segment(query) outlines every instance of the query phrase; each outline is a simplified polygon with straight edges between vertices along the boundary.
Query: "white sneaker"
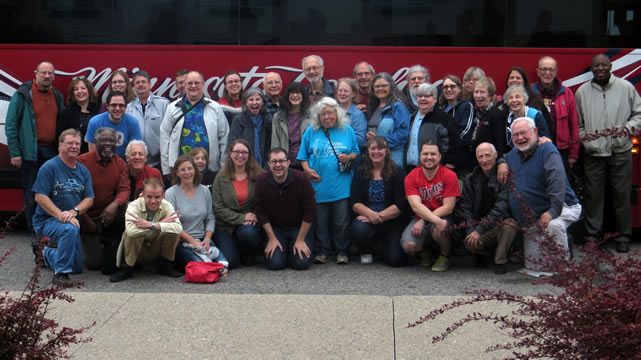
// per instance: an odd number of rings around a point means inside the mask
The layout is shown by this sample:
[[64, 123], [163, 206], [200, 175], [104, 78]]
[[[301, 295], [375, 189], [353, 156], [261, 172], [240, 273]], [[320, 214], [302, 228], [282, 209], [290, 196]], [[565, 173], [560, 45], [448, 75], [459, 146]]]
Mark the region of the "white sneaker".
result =
[[372, 264], [373, 262], [373, 258], [372, 254], [363, 254], [362, 256], [361, 254], [360, 260], [361, 264]]

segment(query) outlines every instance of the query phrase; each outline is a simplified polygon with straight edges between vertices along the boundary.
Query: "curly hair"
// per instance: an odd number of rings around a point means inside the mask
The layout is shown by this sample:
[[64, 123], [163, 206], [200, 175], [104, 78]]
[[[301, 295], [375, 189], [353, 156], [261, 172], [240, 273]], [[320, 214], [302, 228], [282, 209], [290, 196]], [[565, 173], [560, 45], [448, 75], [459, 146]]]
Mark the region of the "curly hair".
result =
[[324, 97], [316, 103], [313, 107], [311, 111], [311, 121], [310, 125], [314, 130], [318, 130], [322, 127], [320, 119], [320, 114], [325, 107], [330, 107], [334, 109], [336, 113], [336, 123], [334, 127], [338, 129], [344, 128], [346, 124], [349, 124], [349, 120], [346, 115], [345, 111], [341, 108], [335, 99], [328, 97]]

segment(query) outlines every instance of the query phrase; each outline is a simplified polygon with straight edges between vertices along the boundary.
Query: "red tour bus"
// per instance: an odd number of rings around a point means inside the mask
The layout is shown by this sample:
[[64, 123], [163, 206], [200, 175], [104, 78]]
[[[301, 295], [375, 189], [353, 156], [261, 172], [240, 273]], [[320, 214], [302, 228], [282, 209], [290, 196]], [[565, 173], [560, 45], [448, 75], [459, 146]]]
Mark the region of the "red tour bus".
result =
[[[280, 73], [285, 86], [292, 81], [305, 82], [301, 67], [302, 57], [312, 54], [322, 56], [325, 64], [325, 78], [332, 80], [351, 76], [356, 63], [367, 60], [377, 72], [389, 72], [401, 88], [406, 87], [407, 68], [418, 63], [428, 68], [432, 82], [438, 85], [446, 74], [455, 74], [461, 78], [468, 66], [479, 66], [496, 81], [498, 94], [503, 94], [508, 68], [519, 65], [527, 71], [531, 82], [535, 82], [537, 61], [543, 56], [553, 56], [558, 62], [558, 75], [572, 91], [591, 79], [590, 64], [594, 54], [605, 53], [610, 57], [615, 75], [628, 80], [641, 90], [641, 51], [638, 38], [641, 20], [641, 2], [634, 0], [569, 0], [565, 2], [542, 0], [536, 2], [468, 1], [430, 2], [377, 0], [327, 1], [318, 3], [272, 0], [257, 1], [235, 0], [224, 1], [168, 2], [109, 0], [78, 2], [11, 2], [2, 6], [7, 21], [0, 22], [0, 153], [0, 211], [13, 212], [22, 209], [22, 195], [16, 169], [10, 165], [4, 130], [5, 117], [10, 98], [22, 82], [32, 79], [36, 64], [43, 60], [52, 61], [56, 70], [55, 87], [64, 93], [70, 80], [76, 77], [87, 77], [102, 96], [112, 72], [119, 68], [130, 74], [143, 69], [151, 75], [154, 94], [175, 99], [174, 73], [181, 69], [198, 70], [204, 74], [208, 96], [217, 100], [222, 94], [222, 77], [229, 69], [241, 73], [244, 88], [261, 87], [264, 74], [271, 71]], [[640, 197], [641, 167], [638, 142], [635, 138], [633, 183], [633, 227], [641, 227]]]

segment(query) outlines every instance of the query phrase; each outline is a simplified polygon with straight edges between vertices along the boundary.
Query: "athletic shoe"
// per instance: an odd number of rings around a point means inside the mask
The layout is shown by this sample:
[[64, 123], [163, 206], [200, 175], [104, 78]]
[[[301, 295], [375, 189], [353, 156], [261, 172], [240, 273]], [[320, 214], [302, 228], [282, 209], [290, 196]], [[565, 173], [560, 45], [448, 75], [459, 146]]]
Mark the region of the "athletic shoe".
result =
[[372, 264], [373, 262], [373, 258], [372, 254], [363, 254], [362, 256], [361, 254], [360, 260], [361, 264]]
[[439, 257], [436, 262], [431, 268], [432, 271], [439, 272], [443, 272], [448, 270], [450, 265], [450, 261], [449, 258], [442, 255], [439, 255]]
[[314, 263], [319, 264], [325, 264], [330, 261], [330, 257], [326, 255], [317, 255], [314, 259]]
[[338, 255], [336, 259], [336, 263], [339, 264], [344, 265], [349, 263], [349, 259], [348, 256], [344, 255]]

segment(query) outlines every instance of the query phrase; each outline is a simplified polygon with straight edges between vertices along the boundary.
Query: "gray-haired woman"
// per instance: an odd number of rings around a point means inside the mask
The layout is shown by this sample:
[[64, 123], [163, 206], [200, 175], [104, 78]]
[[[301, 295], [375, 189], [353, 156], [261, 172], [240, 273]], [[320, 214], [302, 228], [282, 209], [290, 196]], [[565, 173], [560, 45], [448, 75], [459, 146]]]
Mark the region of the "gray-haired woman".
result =
[[319, 263], [326, 263], [331, 258], [332, 240], [337, 253], [336, 262], [340, 264], [348, 264], [349, 238], [347, 232], [350, 220], [349, 202], [352, 171], [348, 164], [356, 158], [359, 153], [357, 138], [347, 119], [344, 111], [333, 98], [324, 97], [313, 107], [311, 125], [304, 133], [297, 158], [310, 178], [315, 191], [316, 205], [316, 212], [314, 224], [316, 238], [314, 262]]
[[242, 102], [243, 109], [242, 113], [236, 115], [233, 120], [228, 140], [228, 144], [239, 138], [246, 139], [252, 147], [253, 152], [258, 163], [264, 167], [268, 152], [271, 150], [272, 120], [270, 113], [266, 109], [266, 100], [261, 90], [257, 88], [251, 88], [244, 92]]

